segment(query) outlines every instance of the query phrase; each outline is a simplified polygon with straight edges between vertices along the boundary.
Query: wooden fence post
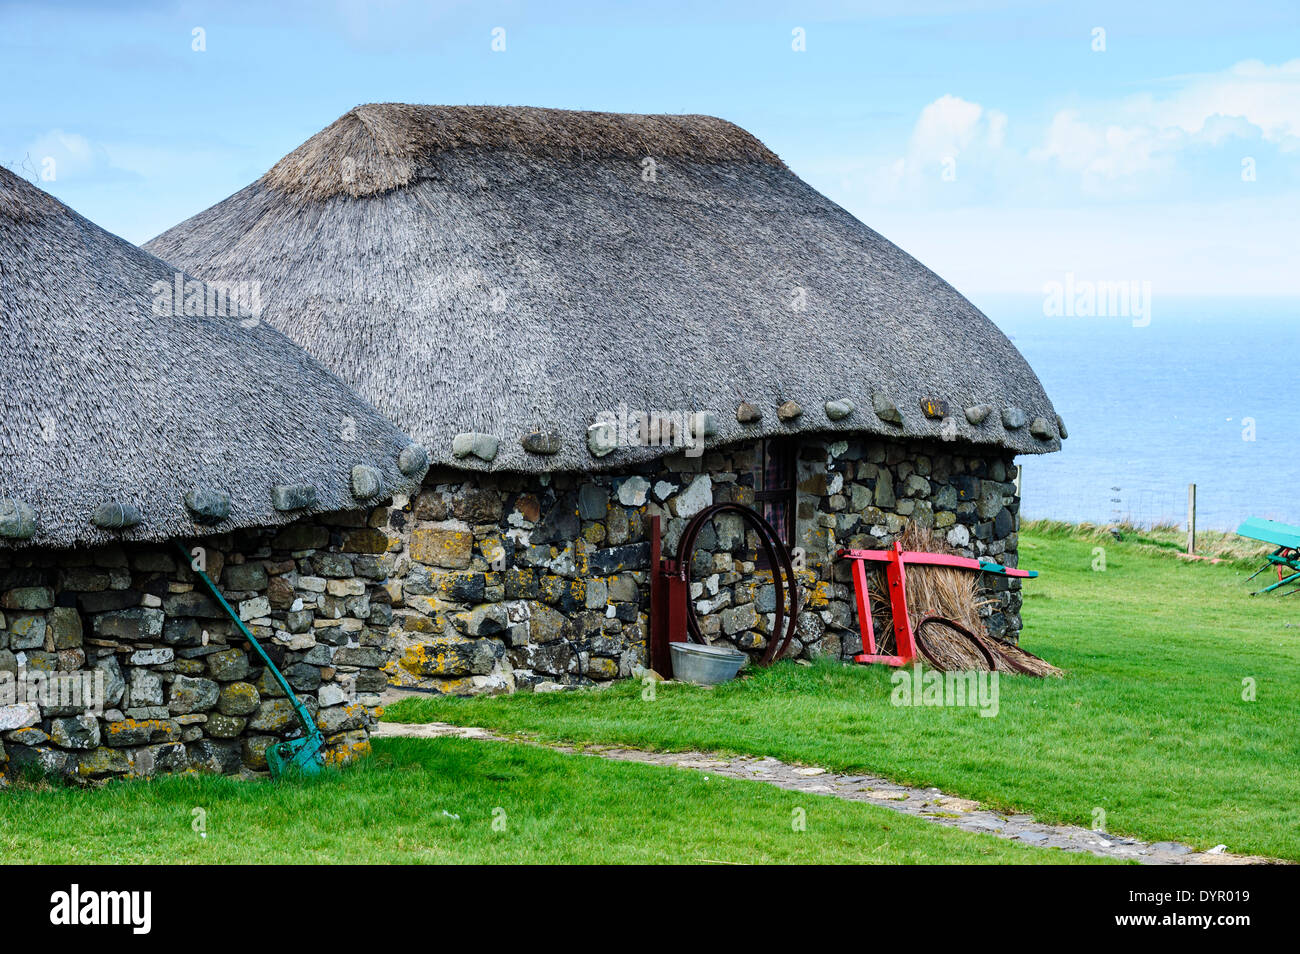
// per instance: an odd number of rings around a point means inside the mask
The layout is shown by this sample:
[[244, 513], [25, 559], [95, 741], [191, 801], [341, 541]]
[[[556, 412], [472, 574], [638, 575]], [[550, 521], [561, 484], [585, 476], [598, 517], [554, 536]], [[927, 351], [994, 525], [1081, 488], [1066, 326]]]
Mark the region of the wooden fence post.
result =
[[1192, 555], [1195, 551], [1196, 517], [1196, 483], [1190, 483], [1188, 488], [1187, 521], [1187, 554]]

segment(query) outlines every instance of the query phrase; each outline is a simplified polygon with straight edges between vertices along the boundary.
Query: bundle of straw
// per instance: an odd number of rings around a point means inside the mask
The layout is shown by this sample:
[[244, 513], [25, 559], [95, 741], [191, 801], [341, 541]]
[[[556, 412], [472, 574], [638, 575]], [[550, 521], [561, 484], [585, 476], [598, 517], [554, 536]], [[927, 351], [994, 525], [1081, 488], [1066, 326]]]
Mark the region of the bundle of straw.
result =
[[[957, 568], [914, 565], [908, 568], [906, 584], [908, 610], [923, 658], [936, 668], [945, 671], [997, 670], [1039, 676], [1062, 675], [1062, 670], [1016, 646], [989, 636], [980, 609], [994, 601], [980, 597], [978, 573]], [[895, 653], [892, 619], [884, 568], [876, 570], [870, 587], [872, 612], [879, 644], [878, 652]], [[910, 526], [897, 538], [906, 551], [956, 553], [946, 543], [936, 539], [927, 529]], [[944, 624], [941, 620], [951, 620], [975, 638], [970, 638], [958, 629]], [[922, 627], [918, 625], [928, 617], [941, 618]], [[991, 668], [988, 655], [994, 660]]]

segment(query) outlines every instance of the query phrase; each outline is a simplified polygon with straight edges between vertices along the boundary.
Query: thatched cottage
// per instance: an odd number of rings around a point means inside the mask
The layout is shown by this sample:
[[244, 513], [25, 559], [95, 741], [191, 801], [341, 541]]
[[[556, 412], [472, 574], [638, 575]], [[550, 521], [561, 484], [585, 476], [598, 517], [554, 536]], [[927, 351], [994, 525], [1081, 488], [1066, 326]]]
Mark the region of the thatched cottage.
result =
[[[1013, 458], [1057, 450], [1065, 431], [1034, 373], [1002, 332], [942, 279], [799, 179], [764, 145], [741, 128], [712, 117], [625, 115], [540, 109], [380, 104], [355, 108], [281, 160], [258, 181], [148, 243], [153, 252], [208, 280], [261, 282], [266, 316], [429, 449], [433, 464], [420, 493], [389, 514], [390, 553], [396, 557], [388, 672], [395, 683], [455, 693], [627, 676], [646, 655], [649, 515], [661, 516], [670, 554], [687, 518], [712, 501], [735, 501], [759, 507], [796, 551], [807, 584], [796, 652], [845, 658], [860, 649], [848, 570], [834, 559], [839, 546], [880, 546], [911, 524], [931, 528], [956, 549], [1016, 564], [1018, 503]], [[695, 550], [693, 594], [706, 636], [757, 651], [771, 636], [774, 590], [739, 517], [717, 517]], [[1014, 639], [1020, 626], [1018, 582], [1002, 578], [986, 614], [990, 633]]]
[[373, 525], [387, 523], [386, 499], [415, 489], [424, 475], [424, 452], [283, 334], [258, 319], [254, 301], [197, 281], [83, 218], [25, 180], [0, 167], [0, 629], [0, 780], [33, 770], [87, 780], [194, 768], [230, 772], [266, 770], [266, 746], [304, 731], [285, 693], [195, 572], [205, 570], [302, 699], [336, 761], [363, 751], [384, 678], [380, 652], [391, 618], [386, 537]]

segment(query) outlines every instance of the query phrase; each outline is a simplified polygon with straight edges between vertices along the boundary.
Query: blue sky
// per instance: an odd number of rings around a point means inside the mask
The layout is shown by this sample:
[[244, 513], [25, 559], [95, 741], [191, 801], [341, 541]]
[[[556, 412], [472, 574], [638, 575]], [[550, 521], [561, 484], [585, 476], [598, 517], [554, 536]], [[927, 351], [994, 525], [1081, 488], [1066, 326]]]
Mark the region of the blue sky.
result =
[[[524, 104], [637, 112], [701, 112], [723, 116], [753, 131], [808, 181], [971, 295], [1033, 291], [1071, 271], [1082, 279], [1150, 281], [1156, 294], [1300, 295], [1300, 5], [1292, 2], [1172, 3], [899, 2], [895, 3], [360, 3], [11, 3], [0, 0], [0, 78], [7, 93], [0, 121], [0, 162], [22, 171], [84, 215], [139, 243], [250, 183], [287, 152], [358, 103], [373, 101]], [[505, 29], [505, 51], [492, 50], [494, 28]], [[793, 50], [795, 30], [803, 30], [806, 50]], [[193, 50], [197, 27], [207, 48]]]

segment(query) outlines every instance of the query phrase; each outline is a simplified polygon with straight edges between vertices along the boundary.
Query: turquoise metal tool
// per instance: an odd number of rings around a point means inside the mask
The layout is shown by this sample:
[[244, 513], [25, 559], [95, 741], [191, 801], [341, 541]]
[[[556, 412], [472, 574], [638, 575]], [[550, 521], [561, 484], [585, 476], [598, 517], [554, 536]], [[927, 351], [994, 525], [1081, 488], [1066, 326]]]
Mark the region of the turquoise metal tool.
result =
[[311, 775], [319, 773], [323, 762], [324, 738], [314, 721], [283, 675], [205, 571], [195, 566], [191, 552], [177, 540], [176, 544], [190, 567], [204, 583], [209, 591], [235, 624], [264, 662], [268, 670], [289, 699], [302, 725], [305, 736], [276, 743], [267, 748], [266, 756], [272, 777], [277, 779], [289, 774]]
[[[1265, 557], [1266, 562], [1249, 577], [1248, 581], [1270, 568], [1276, 569], [1277, 582], [1251, 594], [1257, 595], [1300, 583], [1300, 527], [1262, 518], [1250, 517], [1239, 526], [1236, 534], [1275, 545], [1276, 549]], [[1300, 591], [1293, 588], [1287, 595]]]

